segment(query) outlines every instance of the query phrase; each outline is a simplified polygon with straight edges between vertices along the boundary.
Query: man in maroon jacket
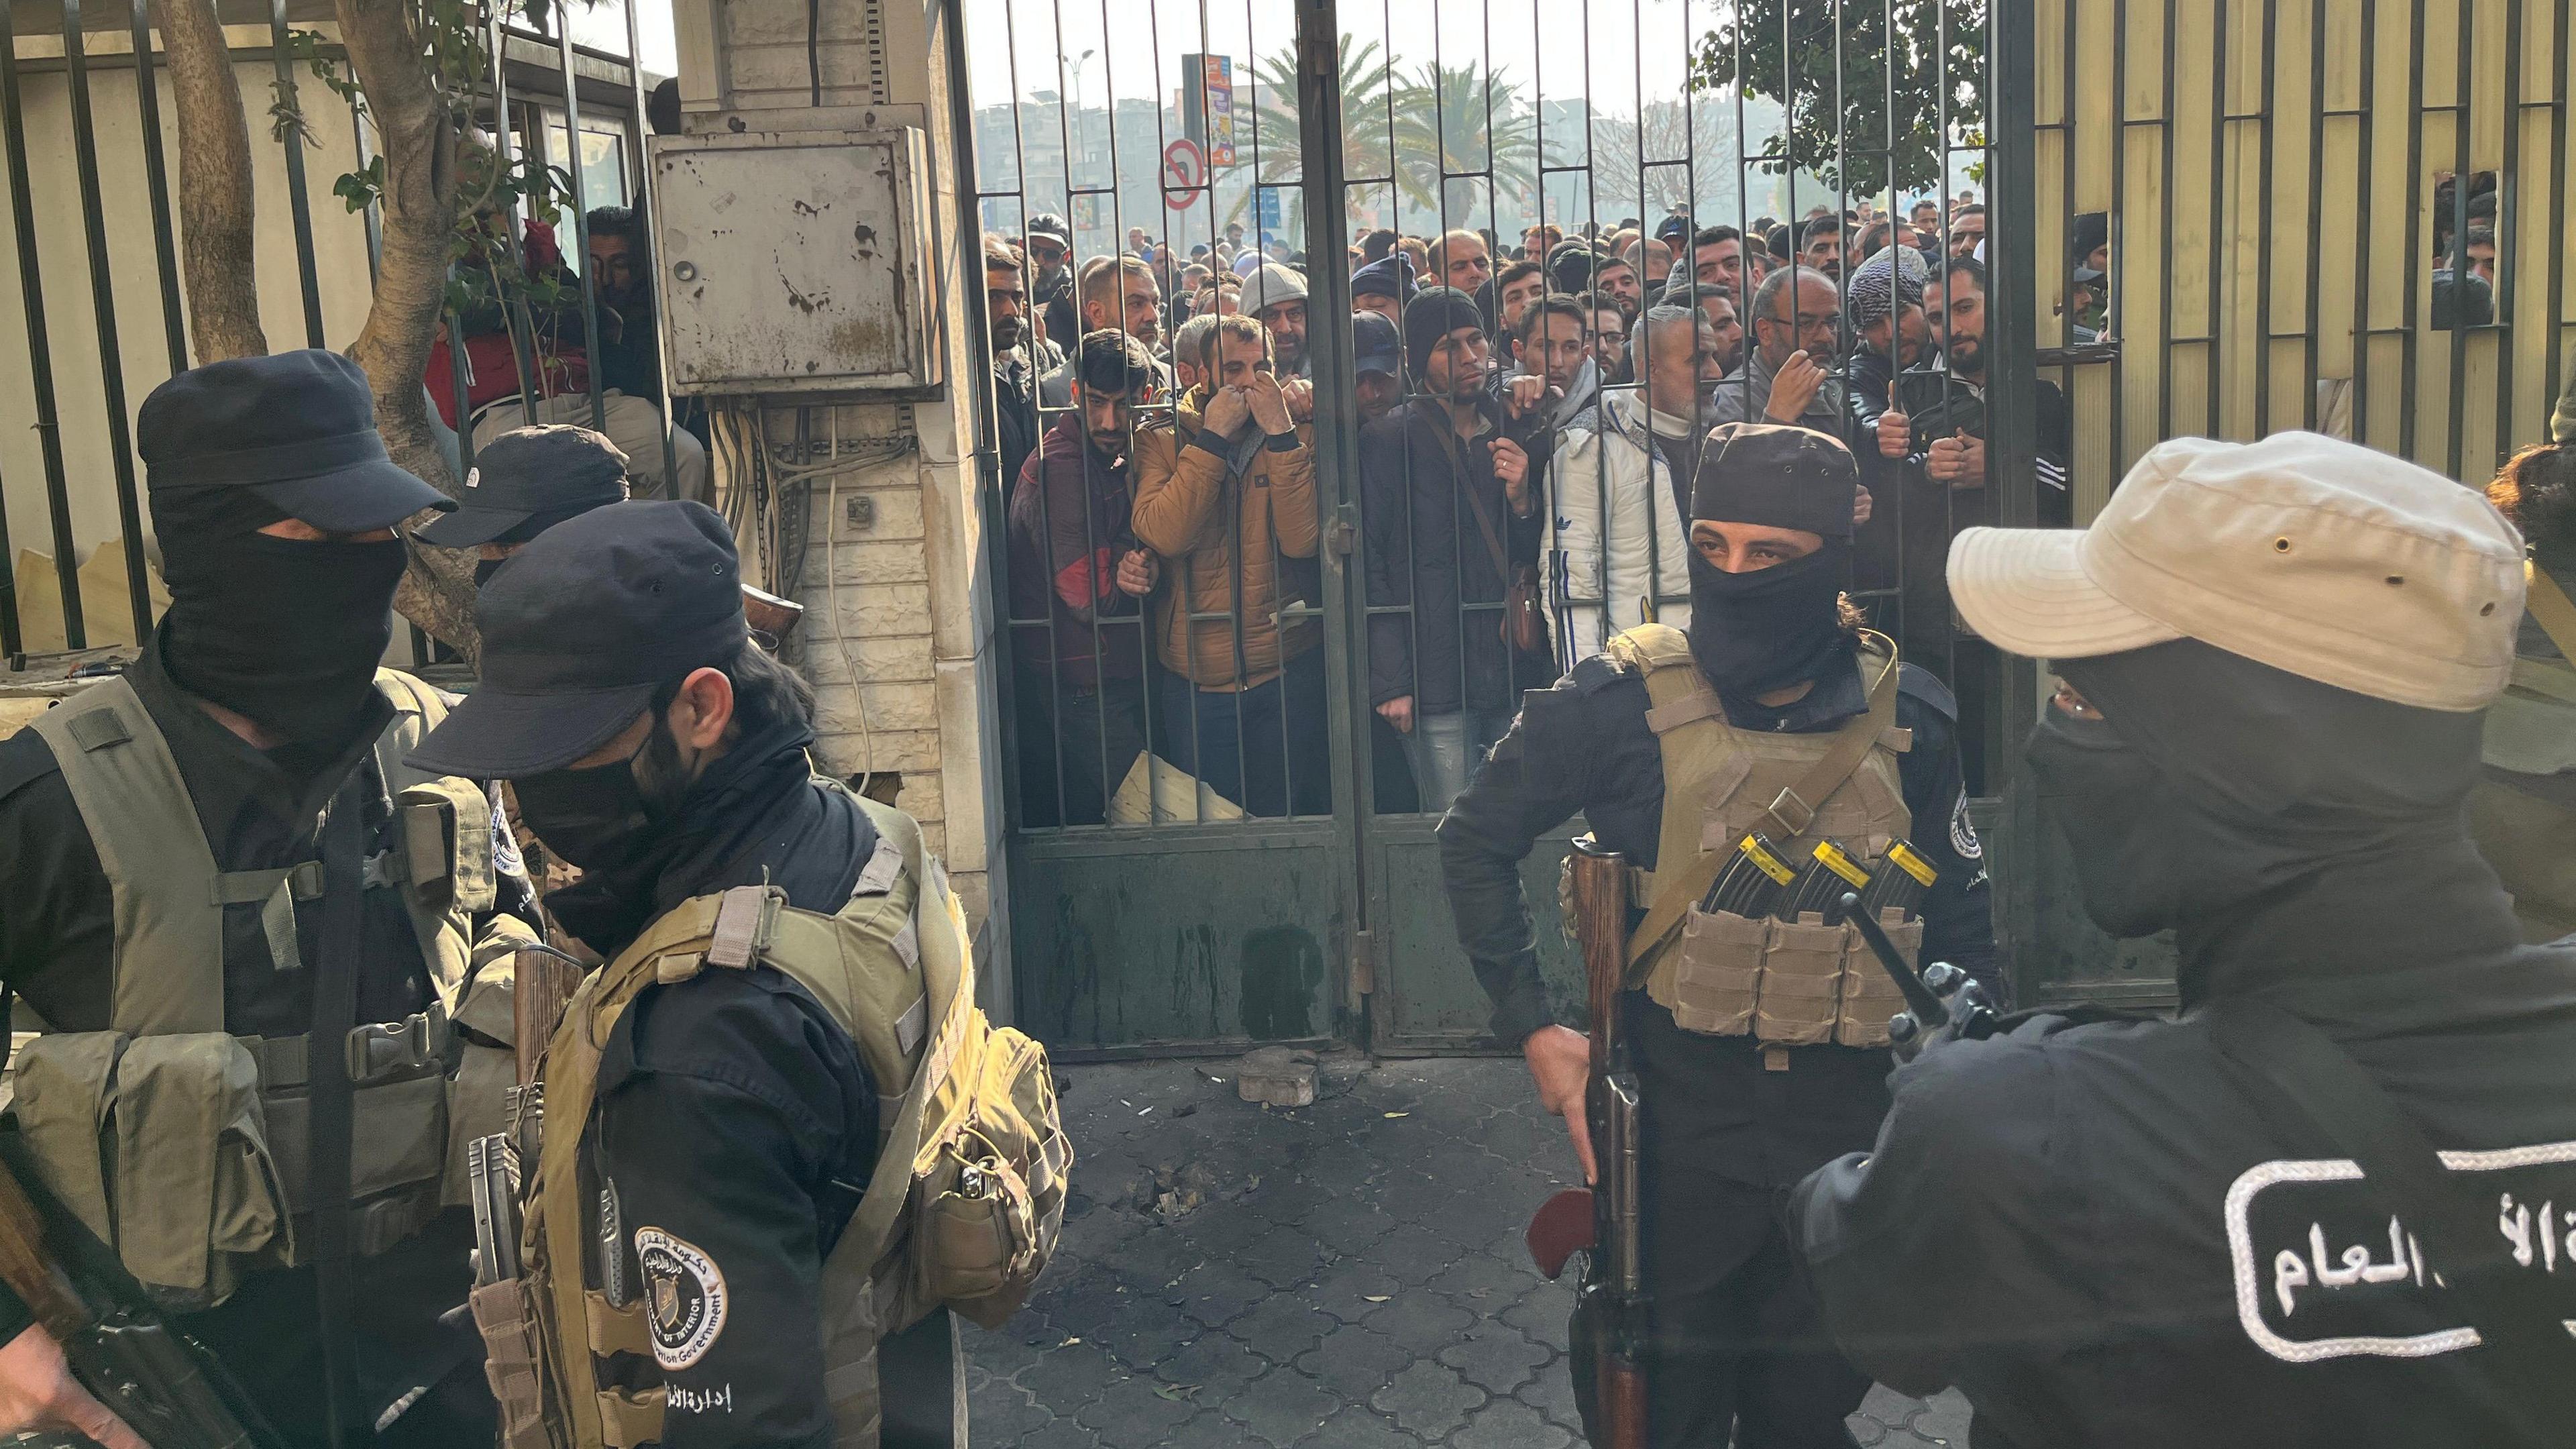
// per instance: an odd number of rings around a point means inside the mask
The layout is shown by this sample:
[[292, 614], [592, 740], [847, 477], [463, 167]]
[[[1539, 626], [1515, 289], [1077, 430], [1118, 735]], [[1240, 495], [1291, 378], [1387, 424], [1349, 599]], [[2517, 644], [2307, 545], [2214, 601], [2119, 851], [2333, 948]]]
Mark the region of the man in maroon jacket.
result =
[[1147, 401], [1161, 374], [1141, 343], [1114, 328], [1086, 334], [1072, 358], [1075, 410], [1058, 415], [1016, 480], [1008, 513], [1013, 636], [1020, 731], [1024, 822], [1099, 824], [1107, 801], [1144, 747], [1147, 712], [1143, 600], [1160, 580], [1158, 560], [1130, 531], [1132, 405]]

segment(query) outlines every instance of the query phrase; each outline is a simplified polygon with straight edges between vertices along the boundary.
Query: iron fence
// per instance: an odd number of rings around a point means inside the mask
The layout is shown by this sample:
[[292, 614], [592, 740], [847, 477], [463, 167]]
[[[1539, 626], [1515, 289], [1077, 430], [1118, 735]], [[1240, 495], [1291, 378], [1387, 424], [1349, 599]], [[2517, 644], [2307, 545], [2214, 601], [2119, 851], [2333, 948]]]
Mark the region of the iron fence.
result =
[[[125, 49], [114, 55], [92, 55], [105, 28], [94, 27], [80, 0], [60, 0], [59, 54], [47, 40], [15, 29], [25, 11], [0, 11], [0, 109], [32, 415], [65, 647], [83, 650], [96, 632], [84, 609], [75, 479], [63, 445], [66, 416], [56, 377], [63, 364], [96, 365], [100, 406], [96, 414], [120, 532], [130, 638], [147, 637], [153, 618], [130, 419], [129, 361], [120, 326], [118, 277], [136, 272], [109, 231], [110, 188], [139, 184], [148, 207], [151, 268], [163, 356], [133, 374], [158, 380], [190, 365], [160, 81], [162, 66], [147, 0], [133, 0], [123, 13]], [[481, 18], [494, 64], [474, 119], [489, 130], [506, 162], [523, 134], [544, 139], [551, 110], [563, 116], [577, 261], [582, 348], [595, 358], [600, 338], [595, 270], [588, 262], [581, 81], [585, 68], [613, 75], [625, 151], [617, 192], [649, 210], [650, 169], [642, 164], [647, 108], [643, 72], [628, 60], [640, 47], [634, 6], [624, 4], [625, 56], [577, 44], [561, 22], [551, 35], [525, 28], [497, 9]], [[65, 85], [61, 122], [75, 175], [94, 336], [88, 357], [68, 357], [59, 350], [46, 279], [66, 262], [44, 244], [30, 159], [30, 134], [48, 135], [55, 116], [30, 105], [26, 78], [60, 72]], [[302, 346], [326, 346], [324, 275], [306, 171], [307, 128], [318, 118], [302, 106], [301, 57], [286, 0], [270, 0], [265, 16], [277, 114], [301, 118], [276, 127], [294, 261]], [[90, 81], [95, 69], [108, 64], [136, 72], [134, 141], [130, 155], [103, 155]], [[5, 508], [0, 508], [0, 650], [15, 673], [29, 654], [18, 607], [17, 553]], [[460, 424], [468, 424], [461, 326], [452, 314], [447, 327]], [[373, 151], [368, 121], [353, 98], [346, 108], [357, 169], [364, 170]], [[361, 220], [370, 275], [379, 253], [382, 218], [371, 202]], [[664, 477], [675, 472], [670, 412], [664, 409]], [[471, 466], [473, 428], [457, 427], [460, 465]], [[648, 252], [642, 271], [660, 281], [649, 261], [649, 228], [638, 227], [633, 245]], [[515, 329], [523, 357], [535, 327], [523, 312]], [[535, 406], [534, 370], [521, 371], [521, 400]], [[590, 416], [600, 415], [600, 378], [591, 372]], [[0, 497], [26, 483], [0, 477]], [[245, 120], [255, 131], [266, 117], [255, 108]], [[508, 217], [515, 247], [520, 217]], [[253, 53], [234, 48], [236, 66]]]

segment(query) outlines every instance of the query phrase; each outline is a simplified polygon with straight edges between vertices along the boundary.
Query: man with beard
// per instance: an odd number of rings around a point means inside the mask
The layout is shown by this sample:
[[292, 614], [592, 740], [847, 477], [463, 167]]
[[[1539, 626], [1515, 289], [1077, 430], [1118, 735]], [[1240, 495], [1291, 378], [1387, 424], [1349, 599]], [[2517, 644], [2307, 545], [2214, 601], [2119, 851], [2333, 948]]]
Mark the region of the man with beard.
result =
[[1058, 215], [1043, 212], [1028, 221], [1025, 237], [1025, 253], [1033, 274], [1029, 278], [1030, 295], [1041, 316], [1046, 333], [1060, 349], [1077, 340], [1083, 331], [1074, 293], [1075, 280], [1071, 266], [1072, 245], [1069, 225]]
[[[1991, 523], [1999, 507], [1986, 465], [1983, 341], [1987, 322], [1986, 272], [1975, 260], [1953, 257], [1926, 286], [1926, 326], [1939, 354], [1895, 378], [1891, 408], [1876, 421], [1876, 443], [1892, 457], [1898, 427], [1906, 429], [1908, 462], [1889, 465], [1906, 491], [1892, 538], [1901, 606], [1894, 630], [1913, 658], [1939, 667], [1962, 699], [1963, 724], [1970, 740], [1987, 738], [1983, 712], [1992, 693], [1988, 683], [2001, 661], [1989, 643], [1955, 626], [1942, 563], [1953, 539], [1963, 528]], [[2062, 391], [2048, 379], [2034, 378], [2037, 520], [2048, 528], [2071, 526], [2071, 414]], [[1984, 793], [1986, 761], [1975, 752], [1970, 763], [1971, 791]]]
[[2523, 945], [2508, 898], [2464, 831], [2463, 803], [2478, 777], [2482, 713], [2512, 676], [2525, 570], [2522, 541], [2486, 501], [2447, 478], [2351, 444], [2293, 431], [2247, 445], [2175, 439], [2148, 452], [2087, 531], [1971, 529], [1951, 551], [1951, 592], [1971, 626], [2012, 653], [2046, 660], [2063, 681], [2024, 746], [2031, 780], [2094, 924], [2122, 939], [2174, 932], [2181, 1013], [2169, 1019], [2093, 1009], [2035, 1013], [1974, 1039], [1936, 1030], [1891, 1080], [1895, 1105], [1877, 1138], [1798, 1185], [1789, 1219], [1833, 1331], [1858, 1363], [1899, 1391], [1964, 1390], [1980, 1446], [2405, 1445], [2437, 1449], [2564, 1444], [2576, 1401], [2576, 1281], [2562, 1261], [2576, 1174], [2576, 947]]
[[2485, 492], [2528, 541], [2531, 553], [2528, 612], [2521, 626], [2511, 686], [2489, 711], [2484, 733], [2484, 776], [2470, 796], [2470, 831], [2511, 892], [2528, 941], [2553, 940], [2576, 932], [2576, 442], [2526, 447], [2509, 459]]
[[[1151, 267], [1132, 256], [1097, 257], [1082, 268], [1078, 287], [1083, 333], [1067, 336], [1066, 361], [1042, 377], [1038, 392], [1043, 406], [1050, 410], [1074, 406], [1076, 359], [1083, 337], [1100, 330], [1120, 331], [1143, 344], [1150, 356], [1162, 337], [1162, 292]], [[1157, 384], [1168, 383], [1157, 364]]]
[[1419, 394], [1361, 432], [1360, 453], [1369, 632], [1370, 703], [1405, 740], [1422, 806], [1437, 811], [1464, 786], [1486, 749], [1505, 730], [1522, 689], [1536, 686], [1549, 664], [1514, 647], [1503, 607], [1524, 567], [1534, 574], [1544, 526], [1529, 455], [1513, 437], [1487, 388], [1494, 367], [1482, 316], [1473, 298], [1453, 288], [1426, 288], [1406, 310], [1405, 351]]
[[1689, 617], [1687, 481], [1696, 475], [1709, 391], [1723, 375], [1717, 338], [1698, 312], [1667, 305], [1649, 310], [1636, 323], [1630, 352], [1644, 368], [1640, 388], [1615, 392], [1600, 407], [1573, 414], [1560, 436], [1550, 466], [1553, 537], [1550, 569], [1561, 669], [1601, 651], [1611, 636], [1653, 617], [1686, 629]]
[[1634, 380], [1628, 369], [1627, 344], [1630, 323], [1628, 311], [1608, 292], [1595, 292], [1581, 299], [1587, 310], [1593, 361], [1603, 384], [1627, 383]]
[[1666, 289], [1662, 299], [1664, 306], [1694, 308], [1701, 312], [1714, 332], [1717, 342], [1713, 354], [1722, 369], [1721, 376], [1733, 373], [1742, 358], [1744, 334], [1732, 293], [1716, 284], [1695, 283]]
[[963, 927], [915, 822], [811, 771], [811, 690], [749, 639], [732, 536], [720, 515], [695, 502], [634, 502], [597, 509], [549, 531], [477, 596], [482, 683], [413, 753], [427, 765], [509, 778], [532, 828], [585, 873], [547, 903], [558, 922], [604, 960], [548, 1047], [544, 1086], [549, 1110], [528, 1249], [558, 1308], [542, 1320], [550, 1415], [579, 1439], [706, 1449], [803, 1444], [964, 1445], [957, 1345], [946, 1305], [896, 1291], [913, 1266], [888, 1231], [919, 1241], [920, 1224], [870, 1209], [910, 1187], [923, 1093], [893, 1090], [921, 1070], [925, 1047], [956, 1041], [936, 966], [955, 962]]
[[995, 419], [1004, 481], [1015, 481], [1038, 440], [1040, 430], [1036, 399], [1036, 380], [1040, 370], [1022, 344], [1029, 342], [1029, 305], [1021, 253], [997, 235], [987, 232], [983, 238], [988, 334], [991, 349]]
[[1761, 421], [1805, 426], [1843, 439], [1849, 425], [1842, 384], [1829, 375], [1838, 345], [1839, 289], [1825, 274], [1805, 267], [1783, 267], [1769, 276], [1752, 292], [1750, 328], [1754, 342], [1739, 373], [1731, 374], [1718, 390], [1712, 416], [1717, 421]]
[[1694, 236], [1692, 250], [1692, 282], [1720, 286], [1736, 297], [1744, 295], [1744, 260], [1742, 235], [1733, 227], [1720, 225], [1703, 229]]
[[[1803, 429], [1734, 424], [1714, 431], [1692, 490], [1691, 626], [1645, 625], [1621, 634], [1549, 690], [1528, 694], [1517, 721], [1439, 827], [1444, 872], [1461, 942], [1494, 1004], [1494, 1036], [1522, 1048], [1544, 1106], [1564, 1119], [1587, 1180], [1595, 1174], [1585, 1115], [1588, 1039], [1552, 1019], [1522, 895], [1521, 864], [1536, 840], [1581, 812], [1602, 844], [1653, 876], [1631, 948], [1642, 985], [1621, 1000], [1644, 1102], [1641, 1175], [1644, 1271], [1653, 1320], [1646, 1362], [1648, 1442], [1655, 1445], [1849, 1446], [1843, 1423], [1870, 1385], [1823, 1337], [1778, 1216], [1778, 1193], [1820, 1164], [1867, 1144], [1887, 1106], [1884, 987], [1840, 1001], [1832, 983], [1851, 930], [1693, 910], [1738, 840], [1759, 829], [1785, 857], [1804, 861], [1821, 838], [1874, 857], [1902, 840], [1937, 872], [1917, 919], [1896, 929], [1922, 951], [1987, 975], [1993, 950], [1980, 848], [1966, 825], [1947, 694], [1934, 679], [1898, 664], [1883, 637], [1854, 632], [1841, 606], [1856, 494], [1854, 460], [1835, 440]], [[1573, 1358], [1589, 1424], [1589, 1322], [1578, 1316]], [[1775, 936], [1805, 950], [1753, 945]]]
[[[72, 696], [0, 746], [0, 974], [51, 1028], [12, 1062], [19, 1146], [46, 1184], [166, 1296], [178, 1326], [217, 1353], [288, 1446], [442, 1446], [492, 1442], [497, 1426], [465, 1304], [473, 1224], [459, 1209], [466, 1167], [447, 1147], [501, 1127], [508, 1060], [451, 1034], [450, 1021], [509, 1033], [508, 971], [471, 972], [480, 946], [527, 931], [496, 912], [529, 913], [523, 877], [496, 872], [494, 811], [480, 783], [402, 757], [448, 711], [449, 697], [377, 664], [391, 639], [390, 602], [406, 563], [401, 521], [450, 501], [387, 459], [364, 374], [343, 356], [317, 350], [221, 362], [174, 376], [142, 403], [136, 430], [172, 602], [128, 672]], [[0, 1293], [0, 1428], [71, 1427], [114, 1449], [140, 1443], [67, 1375], [61, 1350], [13, 1293]]]
[[[1277, 263], [1265, 263], [1243, 281], [1240, 311], [1257, 319], [1270, 336], [1277, 377], [1284, 383], [1307, 378], [1308, 372], [1307, 335], [1307, 288], [1300, 274]], [[1310, 404], [1302, 416], [1311, 416]]]
[[1104, 329], [1084, 337], [1077, 359], [1076, 409], [1058, 416], [1015, 484], [1008, 505], [1013, 651], [1023, 745], [1023, 794], [1032, 824], [1097, 824], [1104, 818], [1105, 804], [1145, 745], [1144, 626], [1141, 603], [1159, 579], [1159, 560], [1135, 538], [1130, 524], [1132, 409], [1156, 385], [1155, 369], [1141, 342]]

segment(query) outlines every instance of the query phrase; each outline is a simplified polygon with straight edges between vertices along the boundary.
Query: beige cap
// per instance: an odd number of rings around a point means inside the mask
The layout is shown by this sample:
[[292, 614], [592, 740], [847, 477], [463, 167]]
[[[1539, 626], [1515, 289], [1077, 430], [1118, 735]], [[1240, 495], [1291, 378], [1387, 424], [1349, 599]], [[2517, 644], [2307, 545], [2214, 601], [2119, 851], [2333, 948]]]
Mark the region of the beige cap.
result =
[[2088, 658], [2188, 637], [2306, 678], [2396, 703], [2455, 712], [2484, 708], [2507, 684], [2524, 597], [2524, 547], [2520, 536], [2478, 492], [2401, 459], [2317, 434], [2289, 431], [2246, 445], [2186, 437], [2161, 443], [2140, 459], [2091, 526], [2083, 531], [1967, 528], [1952, 543], [1947, 575], [1956, 610], [1983, 638], [2005, 650], [2034, 658]]

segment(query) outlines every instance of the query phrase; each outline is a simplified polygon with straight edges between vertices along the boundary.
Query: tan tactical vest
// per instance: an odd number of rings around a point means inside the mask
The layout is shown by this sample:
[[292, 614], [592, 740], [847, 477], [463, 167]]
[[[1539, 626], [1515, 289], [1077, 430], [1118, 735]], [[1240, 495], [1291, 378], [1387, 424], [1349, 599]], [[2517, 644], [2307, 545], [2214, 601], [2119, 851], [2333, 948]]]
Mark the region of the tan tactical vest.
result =
[[[1686, 635], [1670, 626], [1646, 624], [1617, 635], [1607, 651], [1619, 665], [1642, 674], [1651, 702], [1647, 722], [1658, 736], [1666, 781], [1656, 871], [1640, 885], [1649, 913], [1632, 947], [1631, 977], [1686, 1030], [1787, 1045], [1885, 1046], [1888, 1021], [1905, 1003], [1852, 925], [1827, 925], [1812, 911], [1796, 922], [1704, 912], [1697, 906], [1721, 859], [1750, 831], [1762, 826], [1786, 861], [1802, 866], [1817, 841], [1832, 840], [1865, 869], [1873, 872], [1911, 827], [1895, 756], [1911, 748], [1911, 733], [1892, 724], [1898, 665], [1893, 643], [1865, 634], [1857, 663], [1872, 707], [1833, 733], [1746, 732], [1733, 727], [1691, 655]], [[1889, 934], [1910, 959], [1919, 952], [1922, 923], [1887, 920]], [[1854, 760], [1821, 786], [1811, 779], [1840, 743]], [[1802, 785], [1822, 798], [1801, 798]]]
[[[2576, 810], [2490, 774], [2473, 789], [2469, 804], [2470, 832], [2512, 896], [2527, 940], [2539, 944], [2576, 931]], [[2549, 777], [2576, 773], [2576, 606], [2549, 576], [2534, 569], [2529, 578], [2528, 611], [2564, 656], [2558, 660], [2518, 658], [2507, 690], [2489, 708], [2484, 726], [2483, 762], [2511, 776]]]
[[659, 1441], [667, 1390], [617, 1387], [651, 1380], [669, 1305], [645, 1289], [614, 1298], [601, 1284], [595, 1204], [581, 1187], [581, 1147], [596, 1098], [600, 1058], [619, 1018], [646, 987], [690, 979], [703, 970], [769, 965], [797, 980], [851, 1036], [881, 1097], [880, 1152], [868, 1189], [823, 1267], [824, 1377], [839, 1449], [873, 1449], [881, 1422], [877, 1344], [943, 1304], [994, 1327], [1016, 1310], [1053, 1250], [1071, 1157], [1060, 1127], [1044, 1048], [1013, 1030], [991, 1028], [975, 1006], [970, 937], [939, 860], [924, 849], [919, 826], [903, 813], [854, 796], [879, 830], [877, 849], [838, 914], [793, 909], [775, 888], [743, 887], [683, 902], [579, 987], [549, 1043], [542, 1074], [548, 1130], [524, 1190], [523, 1277], [477, 1289], [473, 1299], [509, 1449], [633, 1449]]
[[[49, 1185], [167, 1308], [195, 1309], [223, 1301], [248, 1271], [299, 1261], [298, 1222], [309, 1213], [308, 1037], [236, 1037], [225, 1032], [222, 930], [226, 906], [258, 905], [272, 959], [284, 970], [303, 969], [294, 906], [321, 896], [321, 862], [252, 872], [220, 872], [168, 745], [127, 680], [112, 679], [80, 692], [30, 725], [51, 747], [113, 893], [112, 1019], [109, 1030], [47, 1033], [17, 1057], [13, 1103], [28, 1145]], [[329, 1049], [346, 1052], [354, 1093], [352, 1242], [360, 1253], [376, 1253], [416, 1231], [442, 1205], [463, 1202], [462, 1154], [451, 1147], [501, 1124], [510, 1032], [509, 973], [471, 971], [472, 917], [494, 906], [490, 801], [472, 781], [424, 774], [402, 760], [447, 711], [443, 696], [408, 676], [384, 669], [376, 684], [397, 710], [374, 751], [397, 827], [394, 845], [364, 862], [366, 884], [401, 889], [435, 995], [429, 1010], [399, 1022], [361, 1025]], [[445, 1063], [459, 1020], [486, 1038], [451, 1082]]]

